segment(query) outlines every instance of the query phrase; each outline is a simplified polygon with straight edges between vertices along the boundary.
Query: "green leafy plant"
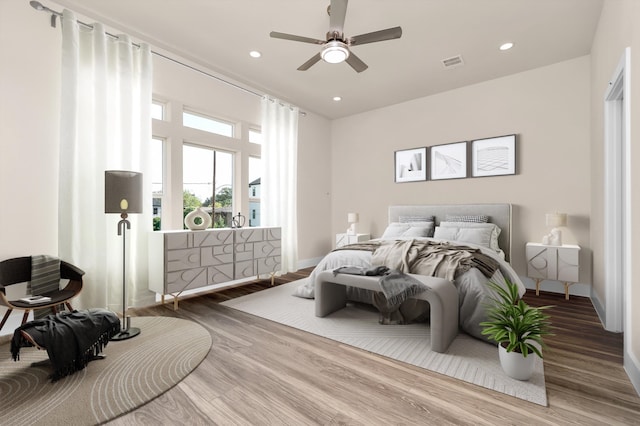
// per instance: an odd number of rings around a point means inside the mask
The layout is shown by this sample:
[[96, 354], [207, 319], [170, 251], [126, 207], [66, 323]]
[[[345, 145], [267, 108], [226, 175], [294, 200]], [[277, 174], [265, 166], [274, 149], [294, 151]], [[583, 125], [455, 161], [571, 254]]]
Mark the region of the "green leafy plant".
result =
[[532, 307], [520, 299], [518, 286], [509, 280], [505, 280], [505, 286], [492, 282], [488, 283], [496, 295], [487, 307], [488, 321], [479, 323], [483, 327], [482, 334], [502, 345], [509, 352], [519, 352], [525, 357], [533, 352], [542, 359], [542, 354], [540, 348], [544, 347], [543, 336], [551, 335], [551, 324], [549, 320], [549, 316], [543, 311], [553, 306]]

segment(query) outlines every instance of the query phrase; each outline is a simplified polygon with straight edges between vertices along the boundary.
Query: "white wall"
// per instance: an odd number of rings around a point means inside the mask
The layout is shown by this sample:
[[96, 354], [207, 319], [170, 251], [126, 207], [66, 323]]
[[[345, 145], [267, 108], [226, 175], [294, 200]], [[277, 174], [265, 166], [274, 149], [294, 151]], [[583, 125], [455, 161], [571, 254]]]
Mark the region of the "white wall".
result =
[[[526, 275], [525, 244], [529, 241], [540, 242], [543, 235], [549, 232], [545, 225], [545, 213], [559, 211], [569, 213], [569, 224], [563, 235], [565, 243], [578, 243], [581, 247], [581, 283], [590, 283], [590, 160], [589, 137], [590, 61], [588, 56], [541, 68], [334, 121], [332, 125], [333, 201], [333, 232], [345, 230], [347, 212], [360, 212], [359, 230], [381, 236], [387, 221], [387, 206], [393, 204], [448, 204], [505, 202], [514, 204], [512, 248], [512, 262], [519, 275]], [[403, 183], [394, 183], [394, 151], [404, 149], [504, 135], [517, 133], [517, 175], [509, 176]]]
[[60, 69], [59, 30], [50, 29], [48, 16], [34, 11], [26, 1], [0, 0], [0, 94], [0, 193], [0, 199], [4, 200], [0, 213], [0, 259], [29, 254], [46, 254], [57, 255], [58, 162], [53, 160], [58, 158]]

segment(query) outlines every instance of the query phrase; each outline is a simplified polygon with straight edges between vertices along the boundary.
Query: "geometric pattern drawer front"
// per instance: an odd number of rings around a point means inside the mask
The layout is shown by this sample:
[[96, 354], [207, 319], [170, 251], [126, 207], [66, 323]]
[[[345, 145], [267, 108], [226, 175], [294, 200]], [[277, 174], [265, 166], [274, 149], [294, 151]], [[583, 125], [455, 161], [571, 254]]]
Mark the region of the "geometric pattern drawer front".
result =
[[202, 232], [198, 232], [194, 233], [194, 247], [216, 246], [221, 245], [227, 245], [233, 243], [233, 231], [229, 230], [212, 230], [210, 231]]
[[271, 241], [263, 241], [255, 243], [253, 253], [254, 258], [258, 259], [266, 257], [280, 256], [281, 252], [281, 242], [278, 240], [273, 240]]
[[264, 231], [264, 239], [267, 240], [281, 240], [281, 228], [277, 227], [279, 228], [265, 228]]
[[259, 259], [256, 261], [257, 265], [257, 270], [256, 275], [260, 274], [264, 274], [279, 271], [281, 264], [281, 259], [279, 255], [274, 257], [268, 257]]
[[222, 245], [202, 247], [200, 248], [201, 258], [201, 265], [206, 266], [217, 265], [230, 263], [232, 264], [234, 260], [233, 249], [233, 245], [229, 244], [230, 245]]
[[547, 247], [531, 246], [526, 246], [527, 270], [527, 276], [534, 278], [539, 278], [544, 279], [548, 278], [550, 271], [555, 276], [550, 269], [555, 269], [549, 264], [548, 251], [549, 251]]
[[232, 262], [228, 264], [213, 266], [209, 266], [207, 269], [208, 281], [207, 283], [208, 285], [221, 283], [231, 281], [234, 279], [234, 266]]
[[243, 243], [239, 244], [235, 244], [235, 258], [236, 262], [249, 261], [253, 259], [254, 255], [254, 243]]
[[579, 282], [579, 250], [558, 248], [557, 263], [557, 279], [560, 281]]
[[166, 252], [167, 260], [167, 272], [183, 270], [201, 266], [200, 250], [196, 248], [191, 249], [177, 250], [171, 250]]
[[197, 268], [181, 271], [168, 273], [166, 281], [167, 293], [179, 292], [188, 289], [201, 287], [207, 285], [207, 274], [205, 268]]
[[241, 229], [236, 229], [235, 240], [236, 244], [241, 243], [248, 243], [253, 242], [260, 241], [264, 240], [264, 228], [243, 228]]
[[238, 279], [250, 277], [257, 275], [255, 268], [256, 263], [253, 259], [248, 261], [241, 261], [235, 263], [235, 279]]
[[189, 235], [186, 233], [181, 232], [177, 233], [165, 233], [165, 250], [181, 249], [185, 249], [190, 247], [189, 243]]

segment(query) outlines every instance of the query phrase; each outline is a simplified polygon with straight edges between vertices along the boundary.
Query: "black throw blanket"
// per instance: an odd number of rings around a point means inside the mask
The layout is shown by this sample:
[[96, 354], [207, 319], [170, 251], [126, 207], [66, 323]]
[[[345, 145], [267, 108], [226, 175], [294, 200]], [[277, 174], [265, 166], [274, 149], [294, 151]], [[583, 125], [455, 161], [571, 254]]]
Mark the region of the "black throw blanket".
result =
[[118, 317], [112, 312], [102, 309], [91, 309], [82, 311], [63, 312], [25, 323], [15, 330], [11, 344], [11, 351], [14, 361], [18, 361], [20, 348], [33, 345], [23, 336], [22, 331], [30, 335], [37, 344], [46, 349], [54, 370], [51, 376], [52, 382], [83, 369], [88, 363], [92, 359], [100, 353], [112, 337], [120, 331], [120, 322]]

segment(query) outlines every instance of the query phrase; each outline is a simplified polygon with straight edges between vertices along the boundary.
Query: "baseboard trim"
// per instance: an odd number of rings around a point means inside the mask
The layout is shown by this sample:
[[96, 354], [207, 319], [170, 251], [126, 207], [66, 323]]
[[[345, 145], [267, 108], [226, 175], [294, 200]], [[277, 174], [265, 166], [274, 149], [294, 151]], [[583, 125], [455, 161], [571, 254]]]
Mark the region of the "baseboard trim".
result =
[[319, 257], [309, 259], [299, 260], [297, 265], [298, 269], [302, 269], [315, 266], [325, 257], [323, 256]]
[[631, 382], [635, 389], [637, 394], [640, 396], [640, 364], [634, 355], [625, 350], [624, 355], [624, 362], [623, 366]]
[[597, 295], [592, 289], [590, 297], [593, 306], [595, 310], [604, 329], [606, 330], [606, 320], [605, 322], [606, 314], [606, 309]]

